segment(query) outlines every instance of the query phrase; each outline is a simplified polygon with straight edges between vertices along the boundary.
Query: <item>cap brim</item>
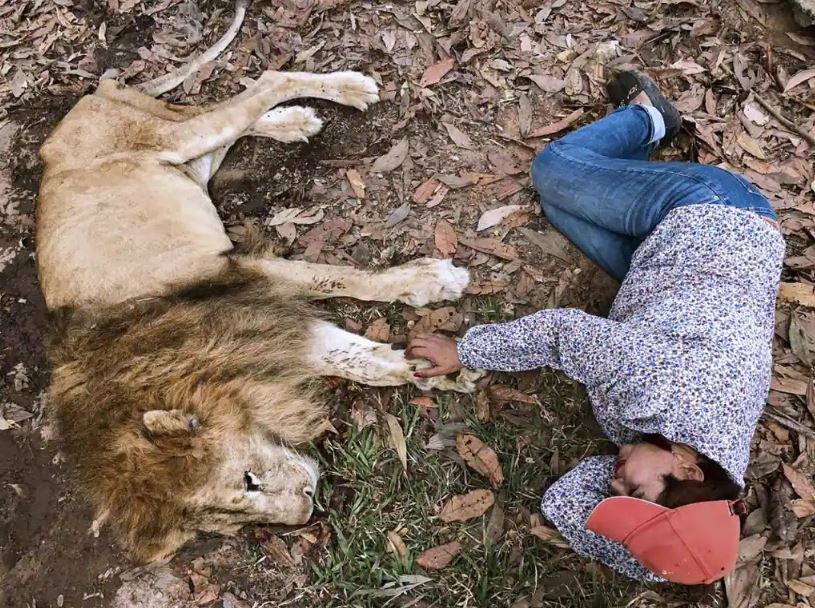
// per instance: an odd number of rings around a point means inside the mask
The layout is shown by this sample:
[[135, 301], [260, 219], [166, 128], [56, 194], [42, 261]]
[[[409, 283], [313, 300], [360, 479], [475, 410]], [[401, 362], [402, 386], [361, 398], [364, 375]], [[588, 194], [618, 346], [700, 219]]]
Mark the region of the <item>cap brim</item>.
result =
[[653, 519], [671, 510], [658, 504], [641, 499], [624, 496], [617, 496], [605, 499], [596, 506], [590, 515], [585, 526], [585, 528], [622, 544], [632, 532]]

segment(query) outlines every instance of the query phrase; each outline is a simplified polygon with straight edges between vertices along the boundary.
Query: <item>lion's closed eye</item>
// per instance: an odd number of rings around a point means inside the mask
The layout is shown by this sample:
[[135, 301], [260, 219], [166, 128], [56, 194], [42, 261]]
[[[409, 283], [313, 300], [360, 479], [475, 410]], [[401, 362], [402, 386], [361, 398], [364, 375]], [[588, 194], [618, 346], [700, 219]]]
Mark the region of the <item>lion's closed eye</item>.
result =
[[250, 471], [245, 471], [244, 476], [244, 486], [247, 492], [258, 492], [262, 491], [262, 485], [259, 479]]

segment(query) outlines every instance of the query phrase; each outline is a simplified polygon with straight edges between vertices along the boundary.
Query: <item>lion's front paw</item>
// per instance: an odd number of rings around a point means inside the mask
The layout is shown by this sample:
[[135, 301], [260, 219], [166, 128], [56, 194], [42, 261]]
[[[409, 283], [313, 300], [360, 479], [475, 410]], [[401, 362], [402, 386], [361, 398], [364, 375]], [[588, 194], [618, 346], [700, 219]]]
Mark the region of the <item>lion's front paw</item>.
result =
[[[412, 383], [422, 390], [430, 390], [453, 391], [463, 393], [474, 393], [477, 389], [477, 384], [479, 380], [485, 376], [487, 372], [476, 369], [463, 368], [456, 377], [440, 376], [428, 378], [412, 378]], [[413, 362], [417, 370], [430, 366], [429, 362], [422, 361]]]
[[458, 300], [463, 294], [469, 283], [470, 277], [467, 269], [455, 267], [450, 260], [441, 260], [429, 258], [424, 258], [407, 263], [397, 269], [404, 283], [404, 291], [398, 296], [399, 300], [412, 306], [419, 307], [429, 303], [447, 300]]
[[378, 85], [374, 79], [359, 72], [346, 71], [327, 74], [326, 78], [330, 86], [335, 92], [334, 101], [341, 104], [351, 106], [361, 110], [366, 110], [368, 106], [379, 102]]

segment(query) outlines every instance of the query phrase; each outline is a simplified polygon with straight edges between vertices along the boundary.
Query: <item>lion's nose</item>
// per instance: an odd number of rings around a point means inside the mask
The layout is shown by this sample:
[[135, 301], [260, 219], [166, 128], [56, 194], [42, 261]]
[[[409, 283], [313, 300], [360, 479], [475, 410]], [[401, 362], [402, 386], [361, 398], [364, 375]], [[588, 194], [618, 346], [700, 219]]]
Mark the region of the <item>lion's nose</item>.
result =
[[313, 498], [314, 492], [314, 488], [309, 485], [308, 485], [303, 488], [303, 494], [309, 498]]

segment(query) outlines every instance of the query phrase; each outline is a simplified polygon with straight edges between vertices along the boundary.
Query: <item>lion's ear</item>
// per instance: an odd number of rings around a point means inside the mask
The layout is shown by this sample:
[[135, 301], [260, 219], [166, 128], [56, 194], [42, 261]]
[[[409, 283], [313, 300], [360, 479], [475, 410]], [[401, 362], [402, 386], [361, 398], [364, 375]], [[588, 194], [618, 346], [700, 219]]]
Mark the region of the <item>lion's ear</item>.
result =
[[200, 429], [200, 423], [196, 415], [174, 409], [172, 410], [149, 410], [143, 414], [142, 419], [145, 428], [153, 435], [175, 435], [194, 434]]

